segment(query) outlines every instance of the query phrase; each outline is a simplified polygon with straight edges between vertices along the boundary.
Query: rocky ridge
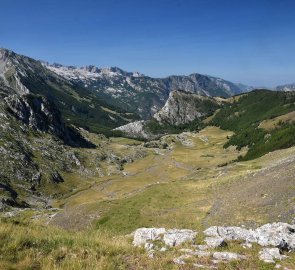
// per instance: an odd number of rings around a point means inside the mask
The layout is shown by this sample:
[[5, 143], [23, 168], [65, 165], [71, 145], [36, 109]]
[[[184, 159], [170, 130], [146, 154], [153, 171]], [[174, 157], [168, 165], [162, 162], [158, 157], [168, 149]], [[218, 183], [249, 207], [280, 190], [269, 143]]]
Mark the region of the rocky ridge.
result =
[[139, 118], [132, 113], [126, 113], [125, 109], [115, 107], [110, 105], [84, 86], [67, 79], [52, 71], [46, 68], [41, 62], [25, 56], [17, 54], [12, 51], [4, 49], [0, 49], [0, 93], [5, 96], [14, 95], [23, 95], [28, 93], [42, 96], [56, 105], [66, 121], [77, 126], [85, 128], [96, 132], [103, 131], [107, 131], [113, 128]]
[[163, 125], [171, 126], [181, 126], [185, 127], [186, 125], [191, 123], [195, 121], [200, 121], [206, 117], [213, 114], [220, 106], [220, 104], [223, 102], [214, 98], [201, 96], [196, 94], [191, 93], [182, 91], [173, 91], [169, 93], [169, 97], [165, 104], [163, 108], [158, 111], [153, 117], [152, 120], [143, 121], [143, 120], [130, 123], [114, 129], [123, 132], [123, 134], [131, 137], [147, 139], [149, 140], [161, 137], [165, 134], [164, 127], [162, 133], [157, 134], [152, 132], [150, 125], [158, 125], [159, 127], [163, 127]]
[[103, 98], [112, 104], [137, 113], [144, 119], [152, 117], [157, 111], [161, 109], [167, 100], [171, 91], [178, 89], [188, 92], [204, 96], [215, 96], [228, 97], [242, 92], [241, 88], [235, 84], [225, 80], [211, 76], [194, 73], [187, 76], [169, 76], [165, 78], [152, 78], [136, 72], [127, 72], [117, 67], [103, 68], [98, 68], [94, 66], [77, 67], [69, 66], [65, 66], [58, 64], [51, 64], [43, 62], [44, 67], [73, 83], [77, 84], [90, 90], [98, 96]]
[[153, 117], [160, 123], [164, 123], [177, 126], [189, 123], [197, 119], [199, 120], [204, 117], [213, 113], [219, 106], [218, 102], [212, 98], [202, 96], [193, 94], [188, 92], [180, 91], [173, 91], [169, 93], [169, 97], [163, 108], [156, 113]]

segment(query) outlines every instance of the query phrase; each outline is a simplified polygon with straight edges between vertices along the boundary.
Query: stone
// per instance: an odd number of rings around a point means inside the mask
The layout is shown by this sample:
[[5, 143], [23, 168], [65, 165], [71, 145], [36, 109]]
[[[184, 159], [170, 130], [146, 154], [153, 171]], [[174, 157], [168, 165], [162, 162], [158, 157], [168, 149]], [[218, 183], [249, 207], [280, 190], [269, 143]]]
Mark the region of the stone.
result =
[[187, 263], [183, 260], [190, 258], [191, 258], [191, 255], [181, 255], [180, 257], [173, 259], [173, 262], [176, 264], [180, 265], [184, 265]]
[[209, 246], [211, 248], [223, 247], [227, 245], [227, 244], [224, 239], [225, 238], [217, 237], [206, 237], [204, 241], [206, 242], [207, 246]]
[[282, 260], [282, 257], [278, 248], [264, 248], [263, 250], [259, 252], [259, 259], [267, 263], [275, 263], [274, 259]]
[[252, 248], [253, 245], [251, 243], [245, 242], [246, 243], [242, 243], [241, 246], [246, 249], [251, 248]]
[[146, 251], [147, 250], [148, 251], [153, 250], [154, 246], [154, 244], [150, 243], [145, 243], [144, 247]]
[[208, 257], [212, 254], [210, 252], [206, 251], [195, 251], [189, 254], [199, 257]]
[[201, 257], [208, 257], [212, 254], [211, 253], [207, 251], [197, 250], [193, 251], [192, 249], [184, 248], [185, 249], [180, 249], [180, 251], [186, 253], [190, 255]]
[[197, 234], [197, 232], [191, 230], [185, 229], [180, 229], [182, 230], [176, 229], [170, 229], [172, 230], [167, 230], [164, 234], [163, 240], [166, 245], [171, 246], [176, 246], [181, 244], [185, 242], [193, 242], [194, 239]]
[[134, 238], [133, 242], [134, 246], [138, 246], [145, 245], [148, 241], [152, 241], [161, 239], [161, 235], [162, 235], [166, 232], [165, 228], [138, 228], [134, 233]]
[[247, 243], [257, 243], [262, 246], [271, 246], [278, 247], [282, 250], [295, 250], [295, 226], [285, 223], [279, 222], [277, 223], [269, 223], [264, 225], [260, 227], [255, 230], [238, 227], [223, 227], [213, 226], [204, 231], [204, 235], [212, 237], [220, 237], [226, 240], [243, 240]]
[[206, 250], [210, 248], [208, 245], [194, 245], [192, 246], [199, 250]]
[[244, 240], [250, 242], [252, 242], [256, 240], [254, 231], [239, 227], [226, 227], [213, 226], [204, 231], [205, 236], [216, 237], [220, 237], [225, 239], [226, 240]]
[[279, 223], [266, 224], [256, 229], [255, 231], [257, 239], [257, 243], [262, 246], [278, 246], [282, 248], [282, 249], [286, 249], [290, 250], [295, 249], [295, 227], [290, 225], [286, 223], [278, 222]]
[[238, 253], [228, 252], [214, 252], [213, 254], [213, 258], [217, 260], [225, 261], [236, 260], [246, 259], [246, 256], [237, 254]]
[[205, 265], [194, 263], [193, 266], [198, 269], [219, 269], [215, 266], [209, 265]]
[[184, 248], [183, 248], [178, 251], [182, 252], [187, 253], [191, 253], [194, 251], [192, 249]]
[[154, 251], [153, 250], [149, 250], [148, 253], [148, 257], [150, 258], [154, 258]]

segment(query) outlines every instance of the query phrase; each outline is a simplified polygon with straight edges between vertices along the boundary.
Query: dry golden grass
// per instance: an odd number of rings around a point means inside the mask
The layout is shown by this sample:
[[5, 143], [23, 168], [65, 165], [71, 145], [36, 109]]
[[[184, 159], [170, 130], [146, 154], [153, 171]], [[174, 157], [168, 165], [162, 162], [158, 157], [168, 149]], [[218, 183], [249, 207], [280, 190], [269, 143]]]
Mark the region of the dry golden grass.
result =
[[269, 131], [276, 128], [277, 127], [281, 124], [286, 123], [294, 123], [295, 121], [295, 111], [292, 111], [292, 112], [276, 117], [272, 119], [268, 119], [261, 122], [259, 126], [259, 128], [261, 128]]
[[[52, 218], [50, 223], [69, 229], [77, 229], [81, 231], [68, 231], [45, 224], [49, 221], [47, 214], [37, 220], [30, 219], [34, 212], [25, 212], [18, 218], [2, 219], [0, 225], [0, 269], [54, 269], [194, 269], [191, 265], [177, 266], [171, 260], [182, 253], [176, 250], [166, 253], [158, 253], [154, 259], [150, 259], [143, 250], [132, 248], [131, 240], [123, 236], [139, 227], [190, 228], [200, 231], [211, 225], [234, 225], [247, 222], [263, 223], [275, 218], [270, 214], [286, 211], [293, 205], [292, 194], [295, 185], [292, 170], [287, 161], [295, 156], [295, 147], [274, 152], [255, 160], [244, 162], [231, 162], [247, 150], [238, 151], [234, 148], [224, 149], [223, 145], [233, 133], [209, 127], [197, 134], [189, 133], [178, 135], [170, 135], [164, 138], [172, 148], [159, 150], [145, 149], [147, 155], [129, 164], [124, 164], [124, 170], [109, 176], [101, 177], [95, 175], [84, 178], [78, 174], [64, 174], [65, 180], [62, 190], [62, 197], [54, 201], [54, 205], [64, 209]], [[273, 269], [273, 266], [262, 263], [258, 260], [258, 246], [251, 250], [244, 250], [235, 242], [226, 249], [244, 254], [249, 258], [244, 261], [218, 265], [218, 269]], [[122, 138], [114, 138], [110, 140], [89, 134], [101, 145], [119, 154], [132, 153], [140, 142]], [[294, 253], [280, 264], [294, 270]], [[281, 187], [270, 180], [277, 172], [285, 179]], [[81, 155], [95, 154], [101, 149], [89, 150], [78, 149]], [[208, 264], [210, 260], [193, 258], [196, 263]], [[256, 190], [265, 189], [263, 196], [256, 196]], [[272, 200], [279, 203], [273, 208]], [[89, 155], [88, 165], [93, 166]], [[200, 235], [198, 241], [200, 244], [202, 239]]]

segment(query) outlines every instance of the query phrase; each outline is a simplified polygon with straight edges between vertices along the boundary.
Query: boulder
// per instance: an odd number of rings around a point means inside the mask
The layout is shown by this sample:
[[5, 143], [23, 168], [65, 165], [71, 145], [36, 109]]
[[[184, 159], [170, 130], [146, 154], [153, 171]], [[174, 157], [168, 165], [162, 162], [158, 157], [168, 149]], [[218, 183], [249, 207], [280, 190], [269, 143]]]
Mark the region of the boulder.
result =
[[145, 245], [148, 241], [152, 241], [156, 240], [161, 239], [161, 235], [162, 235], [166, 232], [165, 228], [138, 228], [134, 233], [134, 238], [133, 242], [134, 246], [138, 246]]
[[255, 230], [238, 227], [223, 227], [213, 226], [204, 231], [205, 236], [224, 238], [226, 240], [244, 240], [248, 243], [257, 243], [262, 246], [273, 246], [278, 247], [282, 250], [295, 250], [295, 226], [286, 223], [278, 222], [279, 223], [266, 224], [260, 227]]
[[279, 223], [266, 224], [260, 227], [255, 230], [257, 241], [258, 244], [262, 246], [277, 246], [281, 248], [282, 249], [286, 249], [290, 250], [295, 249], [295, 226], [290, 225], [286, 223], [278, 222]]
[[191, 230], [185, 229], [180, 229], [182, 230], [177, 229], [173, 229], [171, 230], [167, 230], [164, 234], [163, 240], [166, 245], [171, 246], [176, 246], [181, 244], [185, 242], [193, 242], [194, 239], [197, 234], [197, 232]]
[[206, 242], [207, 246], [209, 246], [211, 248], [223, 247], [227, 245], [227, 244], [224, 239], [225, 238], [217, 237], [206, 237], [204, 241]]
[[185, 265], [186, 263], [184, 260], [191, 258], [191, 255], [181, 255], [180, 257], [173, 259], [173, 262], [176, 264], [181, 265]]
[[213, 258], [217, 260], [224, 261], [237, 260], [246, 259], [246, 256], [237, 254], [238, 253], [228, 252], [214, 252], [213, 254]]
[[263, 250], [259, 252], [259, 259], [267, 263], [275, 263], [274, 259], [282, 260], [282, 257], [278, 248], [264, 248]]
[[204, 231], [205, 236], [216, 237], [220, 237], [225, 239], [226, 240], [244, 240], [248, 242], [253, 242], [256, 240], [254, 231], [239, 227], [226, 227], [213, 226]]

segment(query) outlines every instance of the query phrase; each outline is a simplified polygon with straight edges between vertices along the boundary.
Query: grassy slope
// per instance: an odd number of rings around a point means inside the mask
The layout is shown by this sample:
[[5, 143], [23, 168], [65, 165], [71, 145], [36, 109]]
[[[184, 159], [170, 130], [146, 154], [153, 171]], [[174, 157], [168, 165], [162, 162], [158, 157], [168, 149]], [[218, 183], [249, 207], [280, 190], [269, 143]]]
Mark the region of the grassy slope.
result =
[[[25, 269], [44, 270], [73, 270], [84, 269], [91, 270], [146, 269], [150, 270], [167, 269], [179, 269], [188, 270], [196, 268], [188, 264], [180, 267], [172, 262], [172, 259], [182, 254], [178, 248], [164, 253], [158, 252], [155, 258], [150, 259], [142, 249], [133, 248], [131, 244], [131, 239], [126, 237], [113, 237], [108, 232], [95, 230], [80, 232], [70, 232], [48, 226], [34, 224], [23, 216], [22, 220], [16, 218], [12, 219], [1, 219], [0, 228], [0, 250], [1, 254], [0, 261], [0, 269], [19, 270]], [[226, 247], [219, 250], [235, 252], [248, 256], [247, 260], [224, 263], [219, 263], [218, 269], [223, 270], [239, 269], [244, 270], [270, 270], [275, 269], [273, 264], [267, 264], [258, 260], [259, 247], [255, 246], [251, 249], [243, 249], [239, 244], [235, 242]], [[285, 266], [292, 270], [295, 258], [294, 254], [288, 254], [288, 258], [279, 264]], [[194, 262], [204, 264], [210, 264], [209, 259], [205, 258], [196, 258]], [[199, 239], [196, 243], [201, 243]]]
[[295, 127], [294, 123], [282, 123], [269, 132], [259, 127], [260, 123], [265, 120], [274, 118], [278, 116], [286, 114], [295, 110], [295, 94], [293, 93], [276, 92], [265, 90], [257, 90], [244, 95], [243, 95], [238, 99], [233, 99], [233, 102], [226, 104], [214, 117], [210, 123], [219, 126], [223, 129], [233, 130], [235, 134], [225, 146], [236, 145], [240, 148], [246, 146], [250, 148], [243, 160], [247, 160], [259, 157], [271, 151], [289, 147], [295, 144], [295, 139], [294, 135]]
[[[241, 223], [245, 224], [262, 223], [279, 219], [287, 220], [286, 214], [292, 207], [292, 192], [294, 169], [285, 167], [287, 160], [295, 156], [295, 148], [279, 151], [255, 160], [230, 164], [226, 166], [221, 165], [236, 158], [240, 153], [232, 148], [224, 149], [223, 145], [232, 133], [212, 127], [204, 130], [197, 134], [168, 135], [165, 140], [173, 145], [173, 150], [166, 149], [156, 153], [153, 149], [148, 149], [148, 156], [124, 166], [125, 178], [121, 173], [101, 178], [89, 179], [80, 183], [80, 189], [56, 201], [56, 205], [63, 205], [64, 209], [52, 218], [50, 223], [73, 229], [78, 219], [86, 219], [100, 211], [91, 226], [79, 232], [66, 231], [42, 224], [48, 224], [49, 218], [54, 212], [43, 212], [26, 211], [14, 218], [2, 219], [0, 225], [0, 264], [3, 269], [170, 269], [179, 269], [171, 260], [180, 254], [177, 250], [157, 255], [155, 259], [149, 259], [143, 250], [132, 248], [131, 240], [123, 236], [141, 226], [163, 226], [167, 228], [193, 228], [199, 231], [211, 225], [231, 225]], [[274, 266], [262, 263], [258, 260], [258, 246], [251, 250], [242, 249], [237, 242], [222, 250], [234, 251], [248, 256], [248, 260], [219, 265], [219, 269], [273, 269]], [[130, 151], [129, 146], [138, 144], [137, 141], [119, 138], [113, 138], [108, 146], [117, 151]], [[266, 173], [272, 169], [281, 175], [279, 185], [272, 183], [273, 179]], [[288, 254], [290, 258], [279, 263], [292, 269], [295, 263], [294, 254]], [[257, 185], [264, 191], [256, 197]], [[207, 264], [206, 260], [199, 258], [197, 262]], [[95, 140], [100, 141], [96, 135], [91, 135]], [[188, 265], [181, 269], [193, 269]], [[66, 177], [66, 182], [70, 183], [71, 179]], [[202, 239], [198, 238], [196, 243], [201, 243]], [[282, 213], [281, 218], [272, 216], [277, 216]], [[217, 206], [224, 205], [220, 210]], [[241, 184], [245, 187], [242, 191]]]

